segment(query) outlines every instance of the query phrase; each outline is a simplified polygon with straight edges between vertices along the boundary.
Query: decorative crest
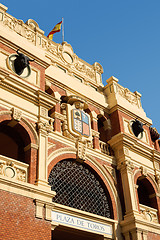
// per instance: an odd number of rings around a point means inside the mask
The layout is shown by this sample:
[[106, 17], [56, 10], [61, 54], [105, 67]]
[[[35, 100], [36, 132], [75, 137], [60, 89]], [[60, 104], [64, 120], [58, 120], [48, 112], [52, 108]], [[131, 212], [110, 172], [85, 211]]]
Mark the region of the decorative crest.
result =
[[88, 114], [84, 111], [87, 107], [87, 105], [86, 101], [81, 98], [77, 96], [73, 96], [73, 95], [67, 98], [67, 110], [68, 128], [69, 132], [76, 137], [81, 137], [83, 138], [82, 141], [87, 138], [90, 142], [91, 138], [91, 126], [90, 115]]

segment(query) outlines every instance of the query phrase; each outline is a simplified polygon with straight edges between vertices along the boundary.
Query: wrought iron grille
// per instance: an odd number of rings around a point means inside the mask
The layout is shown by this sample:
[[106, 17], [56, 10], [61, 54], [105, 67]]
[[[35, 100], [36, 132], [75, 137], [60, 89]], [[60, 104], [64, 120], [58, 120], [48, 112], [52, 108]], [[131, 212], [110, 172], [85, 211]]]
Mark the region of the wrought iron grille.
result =
[[71, 160], [64, 160], [57, 163], [51, 171], [50, 175], [48, 180], [52, 190], [56, 191], [57, 195], [53, 198], [53, 202], [54, 202], [85, 211], [106, 217], [111, 219], [111, 210], [109, 204], [109, 200], [105, 190], [98, 178], [97, 178], [95, 173], [91, 172], [90, 168], [87, 168], [85, 164], [80, 164]]

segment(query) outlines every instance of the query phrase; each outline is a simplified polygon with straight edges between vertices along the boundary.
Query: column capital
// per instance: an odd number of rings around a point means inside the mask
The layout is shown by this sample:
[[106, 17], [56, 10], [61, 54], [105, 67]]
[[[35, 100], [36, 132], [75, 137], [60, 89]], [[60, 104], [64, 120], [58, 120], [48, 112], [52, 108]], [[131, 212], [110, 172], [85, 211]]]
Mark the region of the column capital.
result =
[[119, 163], [121, 164], [118, 164], [117, 169], [121, 171], [127, 170], [131, 173], [133, 173], [134, 168], [135, 168], [133, 163], [129, 160], [125, 160], [125, 161]]
[[42, 133], [47, 136], [48, 133], [53, 131], [53, 125], [54, 119], [50, 118], [48, 122], [43, 122], [41, 121], [37, 122], [37, 126], [40, 134], [41, 133]]

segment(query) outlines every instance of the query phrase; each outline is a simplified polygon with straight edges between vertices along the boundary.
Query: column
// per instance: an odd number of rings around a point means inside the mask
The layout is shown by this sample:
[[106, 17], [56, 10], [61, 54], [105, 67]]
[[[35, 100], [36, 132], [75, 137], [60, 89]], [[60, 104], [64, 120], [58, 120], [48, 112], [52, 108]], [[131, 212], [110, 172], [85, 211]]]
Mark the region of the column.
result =
[[118, 165], [118, 170], [120, 170], [121, 174], [123, 190], [125, 203], [126, 211], [126, 215], [134, 212], [134, 211], [138, 213], [137, 201], [136, 197], [134, 181], [133, 175], [133, 171], [134, 167], [131, 161], [126, 159], [125, 160], [125, 161], [120, 163], [120, 165]]

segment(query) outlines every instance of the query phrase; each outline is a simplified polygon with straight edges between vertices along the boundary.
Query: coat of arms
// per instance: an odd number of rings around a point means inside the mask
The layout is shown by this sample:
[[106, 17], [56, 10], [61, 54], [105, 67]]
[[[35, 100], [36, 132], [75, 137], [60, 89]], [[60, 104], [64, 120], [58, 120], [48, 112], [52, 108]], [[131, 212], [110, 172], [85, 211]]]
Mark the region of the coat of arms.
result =
[[84, 136], [85, 136], [89, 137], [90, 135], [90, 127], [89, 122], [90, 120], [88, 114], [87, 115], [84, 111], [77, 109], [73, 109], [72, 112], [72, 127], [73, 131], [74, 131]]
[[67, 111], [68, 125], [68, 129], [71, 134], [76, 137], [80, 136], [84, 139], [87, 138], [87, 141], [92, 141], [91, 126], [91, 124], [90, 115], [84, 111], [85, 102], [84, 104], [80, 98], [80, 101], [78, 97], [78, 100], [75, 96], [71, 96], [68, 102], [72, 104], [67, 104]]

